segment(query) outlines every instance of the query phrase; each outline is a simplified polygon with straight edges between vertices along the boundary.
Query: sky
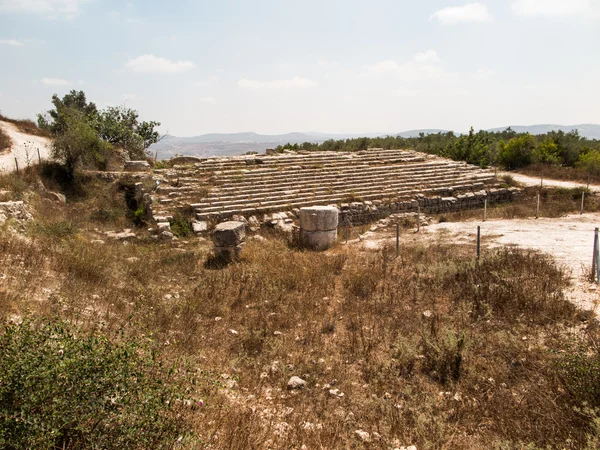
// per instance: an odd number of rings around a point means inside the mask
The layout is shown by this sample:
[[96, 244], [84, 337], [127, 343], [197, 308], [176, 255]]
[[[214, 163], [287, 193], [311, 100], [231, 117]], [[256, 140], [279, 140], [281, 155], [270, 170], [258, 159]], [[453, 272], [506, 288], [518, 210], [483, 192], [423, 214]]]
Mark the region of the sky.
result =
[[367, 0], [134, 0], [0, 0], [0, 113], [13, 117], [29, 119], [51, 107], [51, 94], [63, 95], [72, 89], [81, 90], [100, 107], [123, 105], [139, 110], [141, 119], [161, 121], [161, 132], [190, 137], [204, 133], [253, 131], [268, 134], [291, 132], [365, 133], [370, 132], [395, 133], [407, 130], [437, 128], [458, 131], [511, 125], [600, 123], [600, 0]]

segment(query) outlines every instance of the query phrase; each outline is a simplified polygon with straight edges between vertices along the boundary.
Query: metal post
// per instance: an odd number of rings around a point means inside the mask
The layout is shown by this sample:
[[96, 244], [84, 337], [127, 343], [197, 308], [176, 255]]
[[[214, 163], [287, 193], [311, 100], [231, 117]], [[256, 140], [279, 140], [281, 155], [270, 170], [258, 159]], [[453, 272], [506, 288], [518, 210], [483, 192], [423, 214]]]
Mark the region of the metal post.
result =
[[481, 259], [480, 258], [480, 251], [481, 233], [481, 227], [479, 226], [477, 226], [477, 260]]
[[346, 215], [345, 222], [345, 233], [346, 243], [348, 243], [349, 237], [349, 220], [347, 216]]
[[18, 161], [16, 157], [13, 159], [15, 160], [16, 172], [18, 175], [19, 171]]
[[596, 266], [598, 262], [597, 260], [598, 242], [599, 228], [595, 228], [594, 237], [594, 241], [593, 256], [592, 265], [591, 278], [595, 280], [596, 278]]
[[536, 215], [535, 218], [537, 219], [539, 218], [540, 200], [540, 195], [538, 192], [537, 197]]
[[483, 221], [485, 222], [487, 218], [487, 199], [484, 199], [484, 216]]
[[396, 258], [400, 257], [399, 256], [399, 248], [400, 230], [400, 226], [398, 222], [396, 225]]
[[417, 219], [417, 231], [420, 232], [420, 204], [418, 204]]
[[585, 195], [585, 191], [583, 191], [582, 194], [581, 202], [580, 215], [582, 215], [584, 210], [584, 203]]
[[41, 166], [41, 157], [40, 152], [38, 147], [37, 150], [38, 158], [38, 162]]
[[596, 268], [596, 276], [595, 281], [599, 282], [600, 283], [600, 244], [599, 242], [596, 246], [596, 263], [597, 261]]

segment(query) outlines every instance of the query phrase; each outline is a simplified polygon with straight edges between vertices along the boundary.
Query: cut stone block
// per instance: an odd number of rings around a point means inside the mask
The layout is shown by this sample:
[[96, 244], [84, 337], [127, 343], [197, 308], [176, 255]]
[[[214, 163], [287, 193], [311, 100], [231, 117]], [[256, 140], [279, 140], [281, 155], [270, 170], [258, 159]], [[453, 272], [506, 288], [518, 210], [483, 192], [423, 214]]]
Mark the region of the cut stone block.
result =
[[197, 234], [200, 233], [206, 232], [208, 229], [208, 222], [204, 221], [193, 221], [192, 224], [193, 232]]
[[337, 229], [328, 231], [308, 231], [301, 229], [300, 232], [300, 243], [302, 247], [314, 250], [321, 251], [326, 250], [330, 248], [336, 243], [337, 239]]
[[229, 222], [224, 222], [217, 225], [213, 233], [213, 240], [215, 247], [235, 247], [244, 241], [246, 236], [244, 223], [235, 221], [227, 221]]
[[315, 206], [309, 207], [301, 208], [299, 214], [301, 229], [305, 231], [327, 231], [336, 230], [338, 226], [339, 212], [337, 208], [328, 206]]

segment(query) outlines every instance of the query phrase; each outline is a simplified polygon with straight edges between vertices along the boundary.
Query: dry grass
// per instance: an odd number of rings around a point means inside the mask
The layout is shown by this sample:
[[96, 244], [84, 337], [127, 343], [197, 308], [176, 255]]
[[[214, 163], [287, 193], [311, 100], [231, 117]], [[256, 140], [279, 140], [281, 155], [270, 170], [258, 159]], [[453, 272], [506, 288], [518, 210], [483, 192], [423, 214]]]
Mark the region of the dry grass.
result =
[[[562, 188], [547, 188], [527, 187], [523, 189], [520, 197], [511, 202], [503, 203], [488, 204], [487, 213], [487, 219], [510, 219], [535, 217], [537, 205], [537, 195], [540, 194], [540, 204], [539, 217], [553, 218], [562, 217], [568, 214], [580, 213], [582, 192], [585, 191], [584, 206], [584, 212], [596, 212], [600, 210], [600, 198], [595, 194], [581, 188], [566, 189]], [[483, 207], [478, 208], [434, 215], [437, 220], [455, 222], [483, 217]]]
[[[391, 448], [415, 444], [419, 449], [526, 448], [584, 448], [593, 429], [589, 417], [573, 409], [583, 401], [569, 390], [559, 370], [566, 351], [577, 343], [592, 352], [588, 339], [598, 339], [595, 322], [568, 303], [562, 294], [569, 281], [550, 258], [536, 253], [512, 250], [488, 252], [478, 265], [465, 247], [435, 243], [402, 247], [401, 257], [393, 260], [391, 249], [364, 253], [351, 247], [323, 253], [301, 252], [274, 235], [266, 242], [247, 242], [241, 261], [217, 270], [204, 267], [210, 248], [194, 239], [159, 244], [144, 237], [128, 245], [107, 240], [104, 245], [90, 242], [102, 236], [99, 231], [124, 225], [128, 217], [106, 222], [93, 219], [95, 210], [124, 204], [122, 193], [107, 184], [87, 183], [88, 195], [62, 207], [30, 197], [37, 219], [28, 229], [28, 239], [16, 238], [5, 229], [0, 240], [0, 315], [5, 318], [30, 312], [69, 319], [84, 327], [113, 333], [129, 322], [128, 335], [150, 336], [165, 349], [160, 358], [198, 368], [205, 376], [191, 388], [206, 405], [192, 412], [188, 422], [193, 432], [182, 443], [189, 448], [235, 449], [256, 448]], [[306, 388], [288, 392], [285, 384], [293, 374], [307, 380]], [[368, 431], [371, 442], [363, 442], [354, 431]]]
[[600, 184], [600, 177], [596, 176], [590, 175], [583, 169], [579, 168], [562, 166], [554, 166], [536, 165], [534, 164], [518, 170], [517, 172], [536, 177], [541, 177], [543, 173], [544, 179], [550, 179], [581, 182], [584, 183]]
[[10, 149], [12, 145], [12, 141], [6, 132], [0, 127], [0, 153]]
[[51, 134], [47, 131], [39, 128], [36, 123], [29, 119], [17, 119], [9, 118], [1, 114], [0, 115], [0, 121], [8, 122], [14, 124], [21, 132], [32, 135], [48, 137], [51, 137]]

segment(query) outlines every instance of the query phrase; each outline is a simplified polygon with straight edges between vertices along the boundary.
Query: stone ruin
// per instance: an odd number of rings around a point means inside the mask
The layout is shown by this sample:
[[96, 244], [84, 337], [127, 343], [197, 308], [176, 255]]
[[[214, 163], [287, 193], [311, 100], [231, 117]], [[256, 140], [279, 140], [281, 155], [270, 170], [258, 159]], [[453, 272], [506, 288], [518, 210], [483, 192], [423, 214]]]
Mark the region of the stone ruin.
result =
[[338, 208], [329, 206], [302, 207], [299, 212], [300, 230], [300, 243], [302, 247], [315, 250], [325, 250], [333, 246], [337, 239], [337, 232], [339, 217], [339, 212]]
[[179, 211], [193, 212], [195, 218], [194, 229], [207, 230], [207, 225], [233, 219], [261, 225], [289, 221], [298, 219], [302, 207], [331, 206], [340, 211], [339, 224], [349, 219], [352, 224], [370, 223], [397, 213], [423, 212], [432, 214], [481, 207], [486, 199], [488, 203], [508, 201], [520, 193], [520, 189], [502, 187], [495, 177], [493, 171], [419, 152], [403, 150], [371, 149], [359, 152], [312, 152], [183, 159], [170, 168], [153, 170], [153, 180], [156, 187], [150, 195], [150, 212], [156, 223], [165, 223]]
[[214, 256], [228, 262], [237, 259], [245, 243], [246, 233], [245, 231], [246, 227], [245, 223], [236, 221], [229, 221], [218, 224], [215, 228], [213, 232]]

